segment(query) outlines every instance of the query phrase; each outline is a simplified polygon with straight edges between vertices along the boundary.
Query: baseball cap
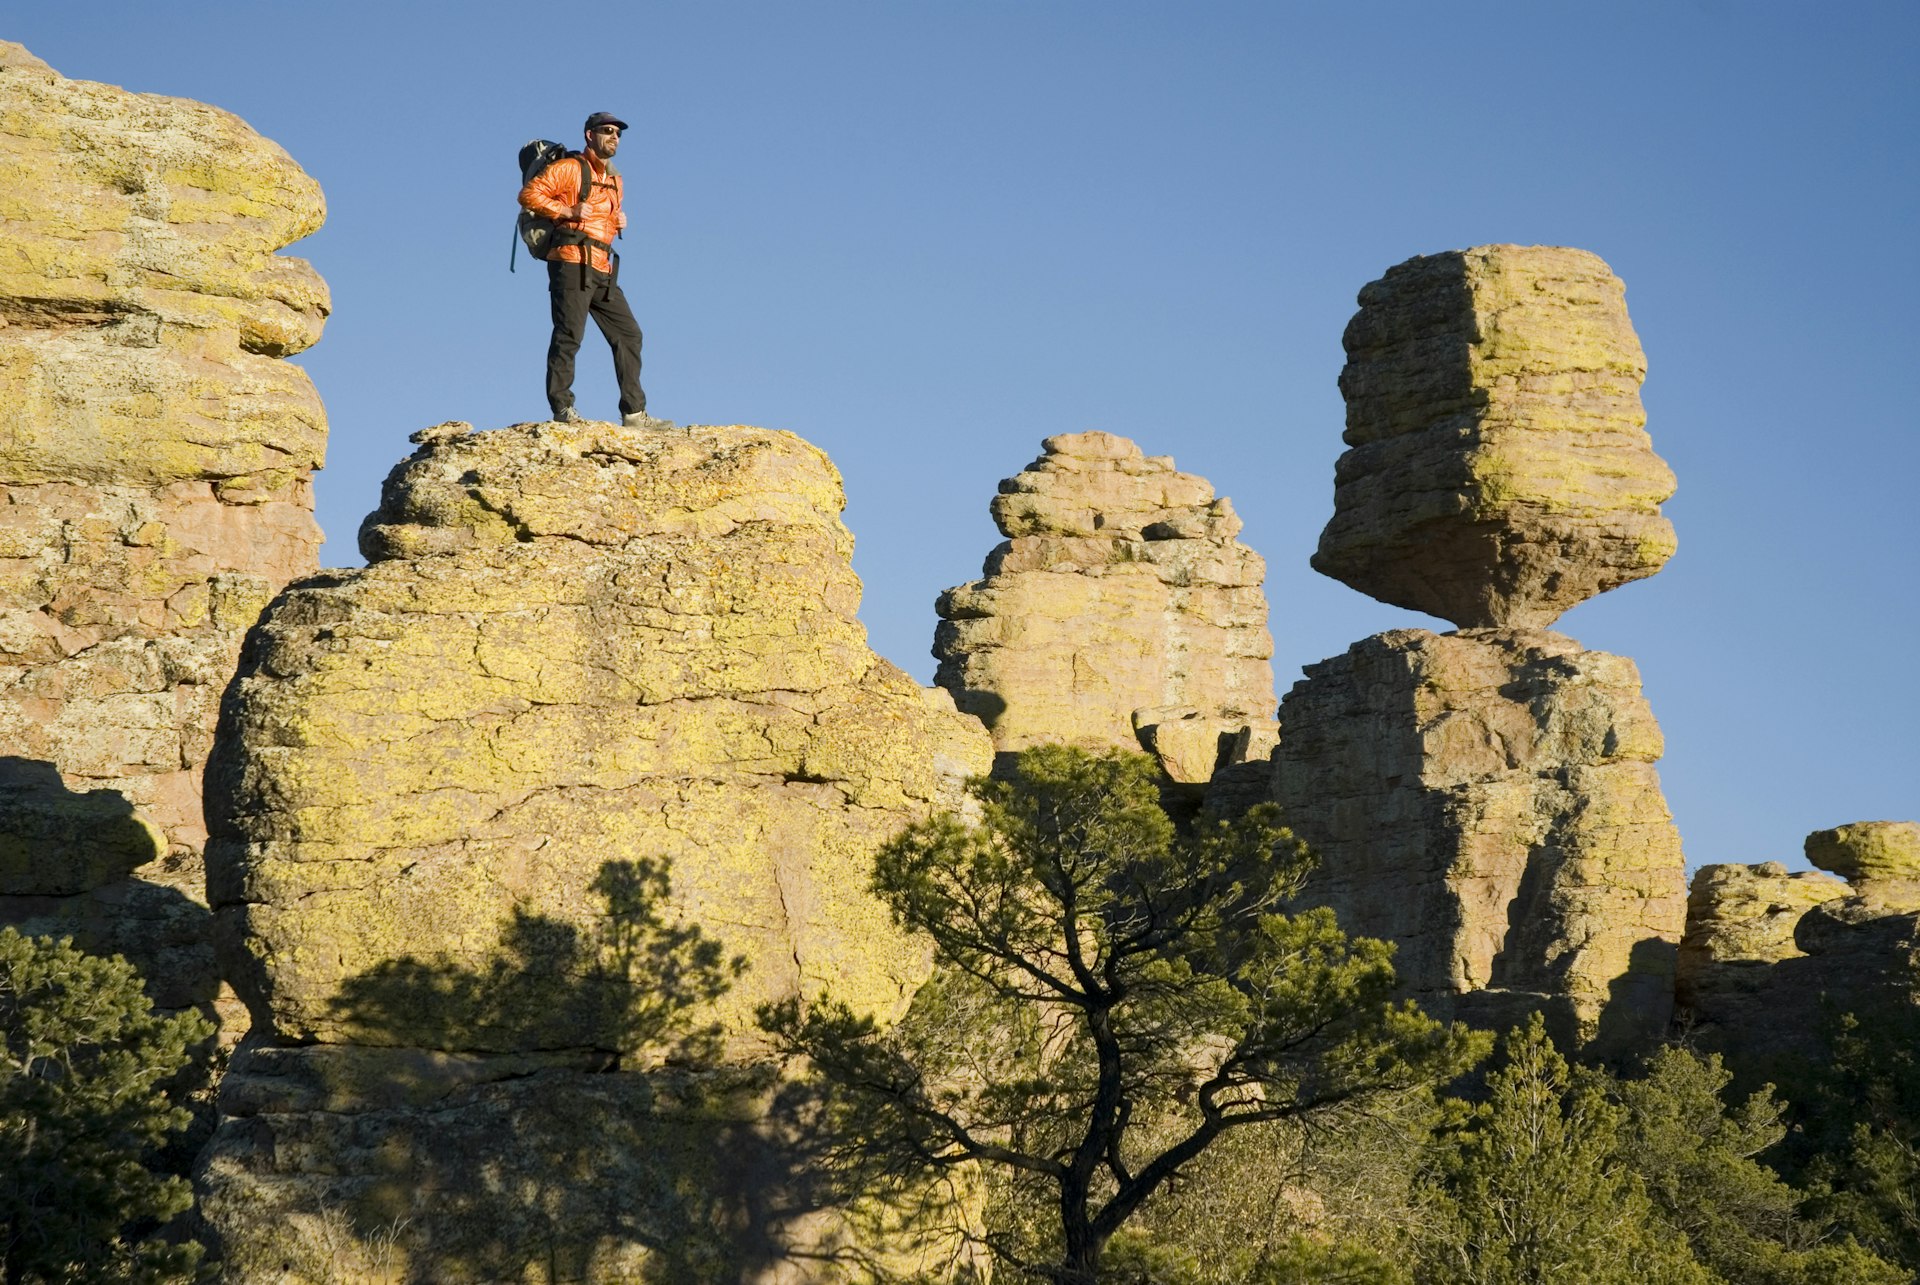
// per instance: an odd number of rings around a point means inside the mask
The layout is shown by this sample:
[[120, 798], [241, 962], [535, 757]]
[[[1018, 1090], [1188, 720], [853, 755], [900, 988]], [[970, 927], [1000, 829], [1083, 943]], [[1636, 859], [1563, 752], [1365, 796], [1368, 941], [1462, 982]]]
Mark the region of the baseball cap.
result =
[[630, 126], [611, 112], [595, 112], [586, 119], [584, 130], [589, 131], [601, 126], [608, 125], [615, 126], [624, 131]]

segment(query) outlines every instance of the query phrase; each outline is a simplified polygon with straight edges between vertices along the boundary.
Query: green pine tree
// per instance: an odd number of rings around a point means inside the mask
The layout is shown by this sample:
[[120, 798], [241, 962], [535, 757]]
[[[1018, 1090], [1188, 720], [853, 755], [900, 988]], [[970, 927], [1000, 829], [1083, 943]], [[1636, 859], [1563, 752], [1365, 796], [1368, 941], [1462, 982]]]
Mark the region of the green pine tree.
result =
[[1620, 1138], [1620, 1152], [1640, 1177], [1661, 1219], [1686, 1238], [1696, 1258], [1720, 1279], [1740, 1285], [1903, 1285], [1909, 1274], [1879, 1258], [1848, 1237], [1832, 1235], [1823, 1223], [1801, 1216], [1802, 1196], [1756, 1158], [1785, 1136], [1784, 1108], [1767, 1087], [1737, 1106], [1725, 1106], [1721, 1096], [1732, 1078], [1717, 1056], [1702, 1058], [1682, 1048], [1666, 1047], [1650, 1058], [1641, 1076], [1620, 1082], [1613, 1092], [1626, 1111]]
[[1433, 1230], [1424, 1279], [1443, 1285], [1707, 1285], [1713, 1278], [1691, 1257], [1686, 1242], [1661, 1223], [1639, 1177], [1621, 1155], [1619, 1140], [1626, 1109], [1611, 1103], [1597, 1078], [1576, 1072], [1553, 1046], [1537, 1013], [1526, 1025], [1509, 1032], [1501, 1044], [1505, 1064], [1490, 1077], [1488, 1097], [1439, 1146], [1435, 1169]]
[[1881, 1255], [1896, 1262], [1920, 1279], [1920, 962], [1913, 964], [1907, 998], [1895, 996], [1859, 1015], [1848, 1013], [1835, 1019], [1828, 1034], [1829, 1053], [1798, 1093], [1806, 1133], [1802, 1145], [1814, 1152], [1806, 1166], [1809, 1184], [1820, 1192], [1814, 1207]]
[[170, 1281], [190, 1278], [202, 1251], [196, 1243], [166, 1241], [154, 1233], [192, 1203], [186, 1181], [153, 1173], [147, 1164], [170, 1135], [188, 1124], [188, 1112], [170, 1102], [166, 1085], [213, 1028], [196, 1013], [156, 1016], [134, 968], [122, 958], [84, 955], [67, 940], [44, 940], [0, 927], [0, 1155], [0, 1270], [6, 1281]]
[[1010, 779], [975, 781], [980, 823], [942, 817], [911, 827], [878, 855], [872, 886], [900, 924], [927, 938], [944, 972], [891, 1033], [829, 1000], [766, 1010], [761, 1019], [788, 1051], [805, 1056], [827, 1083], [830, 1107], [854, 1154], [918, 1170], [984, 1166], [1027, 1194], [1037, 1236], [993, 1242], [1005, 1268], [1064, 1285], [1101, 1280], [1106, 1246], [1153, 1196], [1228, 1132], [1275, 1121], [1301, 1120], [1449, 1079], [1482, 1055], [1485, 1041], [1394, 1002], [1390, 945], [1345, 936], [1327, 911], [1284, 912], [1312, 860], [1265, 804], [1242, 819], [1179, 835], [1160, 806], [1156, 766], [1144, 756], [1042, 747], [1022, 752]]

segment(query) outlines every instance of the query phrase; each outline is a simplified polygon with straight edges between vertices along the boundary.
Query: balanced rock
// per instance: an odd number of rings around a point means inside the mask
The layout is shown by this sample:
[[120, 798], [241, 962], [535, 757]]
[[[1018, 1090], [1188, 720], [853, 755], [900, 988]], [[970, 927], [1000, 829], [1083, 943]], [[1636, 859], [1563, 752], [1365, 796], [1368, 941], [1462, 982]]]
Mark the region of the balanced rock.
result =
[[1274, 759], [1274, 795], [1288, 823], [1322, 859], [1307, 889], [1308, 900], [1333, 907], [1347, 932], [1397, 942], [1395, 965], [1405, 990], [1437, 1011], [1499, 1026], [1527, 1009], [1542, 1009], [1569, 1034], [1605, 1052], [1663, 1032], [1670, 1012], [1675, 951], [1684, 926], [1685, 894], [1682, 850], [1653, 767], [1664, 747], [1632, 663], [1548, 632], [1395, 630], [1361, 641], [1342, 655], [1309, 667], [1280, 705], [1281, 738]]
[[1880, 902], [1895, 911], [1920, 909], [1920, 823], [1909, 821], [1866, 821], [1814, 832], [1804, 842], [1805, 855], [1812, 864], [1846, 879], [1857, 895]]
[[1222, 763], [1265, 757], [1272, 744], [1273, 694], [1262, 559], [1235, 539], [1242, 526], [1229, 503], [1202, 478], [1177, 471], [1168, 456], [1147, 457], [1132, 441], [1099, 431], [1048, 437], [1039, 460], [1001, 484], [991, 510], [1005, 541], [986, 558], [982, 579], [947, 590], [937, 602], [936, 682], [989, 727], [996, 750], [1007, 753], [1040, 743], [1151, 749], [1176, 782], [1203, 784]]
[[[258, 1045], [238, 1058], [223, 1088], [224, 1123], [204, 1166], [203, 1205], [243, 1278], [328, 1280], [327, 1218], [365, 1229], [401, 1222], [413, 1279], [518, 1279], [534, 1257], [589, 1279], [619, 1279], [663, 1243], [720, 1255], [704, 1267], [648, 1259], [664, 1279], [733, 1279], [730, 1255], [779, 1254], [796, 1226], [719, 1227], [759, 1198], [759, 1217], [800, 1179], [767, 1114], [755, 1006], [828, 992], [886, 1020], [902, 1011], [930, 964], [866, 890], [875, 849], [911, 819], [960, 805], [962, 780], [990, 766], [991, 746], [977, 723], [870, 652], [861, 626], [839, 475], [823, 454], [791, 434], [744, 427], [647, 432], [586, 423], [521, 425], [478, 435], [452, 424], [421, 433], [360, 532], [368, 566], [313, 579], [282, 594], [248, 642], [210, 771], [209, 879], [228, 965], [254, 1012]], [[483, 1192], [466, 1180], [477, 1171], [501, 1176]]]
[[277, 146], [216, 107], [63, 78], [16, 45], [0, 43], [0, 219], [7, 229], [0, 259], [0, 692], [0, 787], [12, 796], [0, 815], [0, 920], [130, 954], [164, 1003], [212, 1002], [217, 982], [204, 903], [201, 779], [220, 700], [245, 632], [275, 591], [317, 566], [310, 475], [322, 462], [326, 430], [323, 408], [304, 371], [283, 359], [316, 341], [328, 309], [325, 286], [307, 263], [274, 252], [319, 228], [325, 213], [319, 187]]
[[1364, 288], [1345, 336], [1346, 451], [1336, 465], [1335, 510], [1312, 560], [1314, 568], [1380, 600], [1448, 619], [1462, 627], [1547, 627], [1570, 607], [1610, 588], [1656, 573], [1675, 550], [1675, 533], [1658, 506], [1674, 492], [1674, 475], [1652, 451], [1639, 394], [1646, 360], [1626, 314], [1623, 285], [1597, 256], [1575, 249], [1497, 245], [1413, 258]]

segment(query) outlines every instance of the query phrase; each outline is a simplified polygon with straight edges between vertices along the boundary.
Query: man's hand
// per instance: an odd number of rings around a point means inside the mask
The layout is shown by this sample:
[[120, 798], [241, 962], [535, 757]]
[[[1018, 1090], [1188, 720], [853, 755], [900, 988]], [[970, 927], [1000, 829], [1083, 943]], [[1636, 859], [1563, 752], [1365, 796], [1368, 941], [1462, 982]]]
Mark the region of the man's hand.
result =
[[570, 210], [566, 217], [572, 221], [583, 221], [587, 216], [588, 206], [584, 200], [575, 204]]

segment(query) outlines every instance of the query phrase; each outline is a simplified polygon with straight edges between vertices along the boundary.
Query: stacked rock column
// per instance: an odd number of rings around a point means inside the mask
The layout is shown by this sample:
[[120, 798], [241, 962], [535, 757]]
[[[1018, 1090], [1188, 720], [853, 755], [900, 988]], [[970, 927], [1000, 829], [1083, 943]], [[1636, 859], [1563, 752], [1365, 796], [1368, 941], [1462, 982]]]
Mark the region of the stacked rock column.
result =
[[1170, 457], [1146, 455], [1130, 440], [1098, 431], [1046, 438], [1041, 458], [1001, 484], [991, 512], [1005, 540], [986, 557], [982, 579], [947, 590], [937, 601], [936, 682], [986, 724], [1003, 756], [1038, 743], [1065, 743], [1092, 749], [1144, 747], [1156, 754], [1174, 787], [1192, 795], [1204, 791], [1218, 769], [1266, 757], [1273, 743], [1273, 690], [1262, 559], [1236, 539], [1242, 522], [1204, 478], [1177, 471]]
[[1336, 466], [1335, 509], [1312, 565], [1375, 598], [1453, 620], [1459, 631], [1391, 630], [1313, 667], [1282, 701], [1272, 784], [1289, 822], [1323, 859], [1309, 895], [1335, 908], [1348, 932], [1397, 940], [1402, 986], [1435, 1010], [1494, 1025], [1543, 1009], [1567, 1036], [1604, 1053], [1663, 1031], [1671, 1011], [1674, 957], [1684, 922], [1684, 865], [1654, 767], [1663, 743], [1630, 660], [1589, 651], [1546, 627], [1577, 602], [1660, 569], [1675, 545], [1658, 505], [1673, 492], [1673, 475], [1651, 450], [1638, 391], [1646, 370], [1617, 279], [1595, 255], [1564, 248], [1493, 246], [1412, 259], [1365, 288], [1345, 336], [1346, 451]]
[[203, 879], [202, 775], [221, 698], [244, 636], [274, 592], [317, 566], [310, 479], [325, 453], [325, 412], [305, 372], [284, 359], [316, 342], [329, 307], [325, 286], [307, 263], [274, 252], [320, 227], [325, 211], [319, 187], [280, 148], [216, 107], [63, 78], [16, 45], [0, 43], [0, 224], [0, 743], [0, 920], [31, 932], [73, 934], [83, 947], [133, 958], [161, 1005], [223, 1007], [230, 1039], [245, 1030], [238, 1004], [220, 1003]]

